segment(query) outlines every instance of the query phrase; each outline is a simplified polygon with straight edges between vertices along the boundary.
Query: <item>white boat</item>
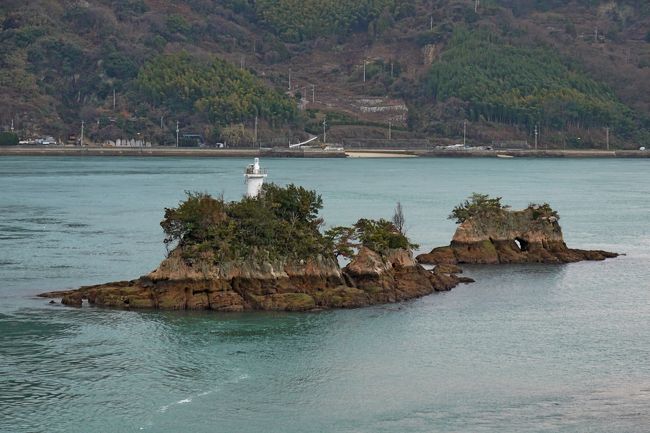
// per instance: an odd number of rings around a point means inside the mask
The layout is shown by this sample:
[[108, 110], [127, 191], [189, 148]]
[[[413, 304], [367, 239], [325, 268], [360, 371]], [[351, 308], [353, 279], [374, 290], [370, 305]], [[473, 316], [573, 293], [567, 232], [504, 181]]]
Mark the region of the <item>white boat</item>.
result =
[[505, 154], [496, 154], [496, 157], [499, 158], [514, 158], [514, 156]]

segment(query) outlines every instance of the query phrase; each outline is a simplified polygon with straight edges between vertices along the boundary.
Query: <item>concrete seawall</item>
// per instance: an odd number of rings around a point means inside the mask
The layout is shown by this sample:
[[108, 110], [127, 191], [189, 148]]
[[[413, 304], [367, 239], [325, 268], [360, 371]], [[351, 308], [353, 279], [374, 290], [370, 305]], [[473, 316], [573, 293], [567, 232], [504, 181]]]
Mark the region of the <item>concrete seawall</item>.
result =
[[209, 149], [187, 148], [167, 148], [163, 147], [149, 148], [140, 148], [78, 147], [48, 146], [18, 146], [14, 147], [0, 147], [0, 156], [118, 156], [141, 157], [210, 157], [214, 158], [229, 157], [284, 157], [307, 158], [338, 158], [345, 157], [345, 153], [340, 151], [300, 150], [285, 149], [281, 150], [251, 149]]
[[431, 157], [495, 157], [498, 155], [517, 157], [540, 158], [650, 158], [650, 151], [628, 150], [616, 150], [612, 151], [598, 150], [525, 150], [474, 151], [454, 150], [434, 150], [420, 152], [418, 156]]
[[[252, 157], [335, 158], [343, 158], [347, 156], [344, 151], [324, 151], [313, 149], [213, 149], [155, 147], [151, 148], [70, 147], [56, 146], [13, 146], [11, 147], [0, 147], [0, 156], [119, 156], [142, 157], [210, 157], [214, 158], [227, 157], [247, 158]], [[612, 151], [594, 150], [508, 150], [491, 151], [481, 150], [474, 151], [460, 150], [416, 150], [402, 149], [398, 150], [376, 149], [350, 149], [349, 153], [356, 157], [400, 157], [409, 156], [443, 158], [492, 158], [503, 155], [521, 158], [650, 158], [650, 151], [628, 150], [616, 150]]]

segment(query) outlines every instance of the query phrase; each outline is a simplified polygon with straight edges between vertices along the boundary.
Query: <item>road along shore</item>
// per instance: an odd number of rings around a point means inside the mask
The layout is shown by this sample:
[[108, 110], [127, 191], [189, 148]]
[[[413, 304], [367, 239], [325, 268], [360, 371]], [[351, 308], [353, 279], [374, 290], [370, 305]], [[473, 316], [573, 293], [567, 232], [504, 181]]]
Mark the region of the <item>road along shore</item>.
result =
[[225, 157], [247, 158], [252, 157], [337, 158], [352, 157], [357, 158], [418, 157], [487, 158], [501, 156], [507, 156], [515, 158], [650, 158], [650, 151], [628, 150], [615, 150], [611, 151], [599, 150], [483, 150], [417, 150], [401, 149], [397, 150], [377, 149], [349, 149], [345, 151], [339, 150], [299, 149], [216, 149], [163, 147], [141, 148], [85, 147], [52, 146], [13, 146], [9, 147], [0, 147], [0, 156], [119, 156], [142, 157], [210, 157], [214, 158]]

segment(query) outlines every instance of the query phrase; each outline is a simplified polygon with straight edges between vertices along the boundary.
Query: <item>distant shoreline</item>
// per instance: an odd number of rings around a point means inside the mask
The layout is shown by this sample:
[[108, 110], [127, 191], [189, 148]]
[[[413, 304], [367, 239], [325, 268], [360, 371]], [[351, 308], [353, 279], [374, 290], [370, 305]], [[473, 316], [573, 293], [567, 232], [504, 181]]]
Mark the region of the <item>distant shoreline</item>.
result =
[[497, 157], [497, 155], [507, 155], [516, 158], [650, 158], [650, 151], [628, 150], [615, 150], [611, 151], [599, 150], [480, 150], [473, 151], [461, 150], [412, 150], [404, 149], [397, 150], [375, 149], [350, 149], [344, 152], [338, 151], [303, 150], [225, 149], [171, 148], [162, 147], [142, 148], [76, 147], [50, 146], [14, 146], [10, 147], [0, 147], [0, 156], [118, 156], [141, 157], [204, 157], [221, 158], [225, 157], [238, 158], [262, 156], [267, 157], [324, 158], [340, 158], [344, 157], [365, 158], [422, 157], [484, 158]]

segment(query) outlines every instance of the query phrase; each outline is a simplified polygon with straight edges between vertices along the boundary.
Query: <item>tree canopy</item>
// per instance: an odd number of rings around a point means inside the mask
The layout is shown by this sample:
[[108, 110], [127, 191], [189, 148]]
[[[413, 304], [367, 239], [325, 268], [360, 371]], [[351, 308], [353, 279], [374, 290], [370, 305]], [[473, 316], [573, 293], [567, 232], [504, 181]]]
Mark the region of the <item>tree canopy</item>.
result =
[[139, 72], [137, 82], [141, 93], [151, 102], [158, 105], [164, 104], [168, 109], [189, 112], [198, 111], [207, 115], [213, 124], [222, 125], [244, 121], [258, 116], [273, 122], [285, 122], [294, 118], [297, 112], [296, 103], [283, 94], [267, 87], [248, 71], [239, 69], [225, 61], [217, 58], [206, 60], [195, 58], [184, 52], [161, 55], [146, 64]]
[[399, 17], [411, 13], [415, 10], [414, 1], [376, 0], [257, 0], [255, 4], [256, 12], [262, 21], [274, 29], [284, 40], [296, 42], [334, 34], [346, 34], [353, 31], [366, 31], [370, 25], [380, 30], [388, 26], [393, 17]]
[[360, 219], [351, 227], [333, 227], [323, 234], [319, 231], [323, 221], [319, 214], [323, 204], [321, 196], [315, 192], [292, 184], [283, 187], [273, 184], [264, 184], [259, 196], [252, 198], [246, 197], [238, 201], [227, 202], [220, 198], [215, 198], [206, 193], [188, 192], [186, 199], [174, 208], [166, 208], [161, 226], [165, 234], [165, 244], [169, 247], [179, 247], [186, 258], [191, 260], [206, 252], [211, 253], [215, 261], [228, 260], [242, 260], [252, 257], [261, 257], [265, 259], [285, 258], [302, 259], [318, 256], [332, 257], [337, 256], [352, 257], [360, 246], [365, 246], [381, 254], [397, 248], [411, 249], [417, 247], [389, 220]]
[[189, 258], [203, 251], [213, 251], [215, 260], [231, 259], [236, 260], [262, 254], [271, 258], [285, 257], [304, 258], [320, 255], [332, 256], [331, 245], [320, 233], [319, 227], [322, 222], [318, 215], [323, 202], [319, 195], [300, 186], [290, 185], [283, 187], [272, 184], [264, 184], [260, 196], [253, 198], [244, 198], [240, 201], [226, 202], [221, 198], [215, 198], [205, 193], [188, 193], [186, 199], [175, 208], [167, 208], [161, 225], [166, 235], [165, 241], [167, 245], [177, 244]]
[[19, 144], [19, 138], [15, 133], [11, 132], [0, 132], [0, 146], [14, 146]]
[[363, 246], [368, 248], [381, 254], [387, 252], [392, 249], [409, 249], [417, 248], [419, 245], [411, 243], [409, 239], [396, 227], [394, 223], [383, 218], [378, 220], [361, 218], [352, 227], [340, 226], [334, 227], [325, 232], [325, 237], [331, 242], [335, 255], [350, 258], [355, 255], [355, 250]]
[[472, 31], [457, 29], [454, 34], [440, 60], [432, 65], [426, 85], [429, 94], [441, 101], [454, 97], [468, 102], [468, 117], [473, 120], [484, 118], [490, 121], [531, 126], [539, 123], [558, 129], [567, 127], [616, 126], [620, 134], [629, 134], [634, 128], [631, 110], [620, 103], [609, 88], [589, 78], [577, 68], [564, 62], [555, 52], [545, 47], [530, 47], [515, 45], [489, 31]]
[[468, 219], [480, 215], [484, 215], [493, 212], [498, 212], [504, 207], [501, 203], [501, 197], [493, 198], [486, 194], [472, 193], [472, 195], [466, 200], [455, 207], [454, 208], [448, 218], [451, 219], [455, 219], [458, 224], [462, 223]]
[[[454, 219], [457, 224], [461, 224], [471, 218], [477, 217], [486, 217], [500, 212], [508, 207], [501, 203], [502, 197], [491, 197], [486, 194], [482, 194], [474, 192], [465, 201], [454, 207], [448, 219]], [[559, 213], [553, 209], [548, 203], [530, 203], [526, 209], [531, 211], [534, 220], [541, 218], [554, 218], [556, 221], [560, 219]]]

